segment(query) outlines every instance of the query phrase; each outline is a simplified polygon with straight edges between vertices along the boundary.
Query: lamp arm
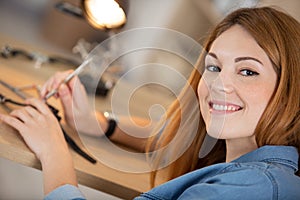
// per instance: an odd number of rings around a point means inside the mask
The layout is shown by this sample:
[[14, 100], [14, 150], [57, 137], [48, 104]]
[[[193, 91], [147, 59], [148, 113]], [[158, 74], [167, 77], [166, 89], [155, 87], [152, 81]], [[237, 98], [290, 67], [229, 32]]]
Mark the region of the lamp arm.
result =
[[84, 18], [83, 12], [82, 8], [79, 7], [70, 3], [66, 2], [60, 2], [55, 5], [55, 8], [64, 13], [69, 14], [76, 17], [80, 18]]

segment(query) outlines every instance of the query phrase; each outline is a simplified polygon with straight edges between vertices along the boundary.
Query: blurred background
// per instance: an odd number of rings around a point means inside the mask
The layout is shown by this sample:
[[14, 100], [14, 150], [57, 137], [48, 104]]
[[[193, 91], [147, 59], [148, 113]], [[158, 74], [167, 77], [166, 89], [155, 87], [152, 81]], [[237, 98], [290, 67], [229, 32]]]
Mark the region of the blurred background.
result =
[[[299, 10], [300, 2], [296, 0], [200, 0], [153, 0], [149, 1], [145, 0], [128, 0], [129, 9], [127, 15], [127, 24], [117, 32], [129, 30], [134, 28], [153, 27], [159, 27], [172, 29], [188, 35], [196, 40], [201, 40], [205, 35], [210, 27], [215, 24], [227, 13], [239, 7], [259, 5], [273, 5], [281, 8], [286, 11], [299, 20], [300, 16]], [[109, 36], [106, 32], [93, 28], [84, 20], [59, 12], [54, 6], [60, 0], [0, 0], [0, 14], [1, 32], [34, 45], [55, 50], [63, 50], [71, 52], [72, 48], [81, 37], [90, 42], [100, 42]], [[79, 0], [68, 0], [74, 4], [78, 4]]]
[[[224, 15], [237, 8], [242, 7], [261, 5], [272, 5], [286, 11], [299, 20], [300, 18], [300, 1], [296, 0], [150, 0], [125, 0], [127, 8], [127, 23], [121, 28], [109, 31], [105, 31], [94, 28], [88, 24], [86, 20], [75, 17], [59, 11], [54, 6], [62, 0], [0, 0], [0, 22], [1, 26], [0, 33], [6, 35], [42, 50], [46, 50], [57, 55], [62, 55], [76, 59], [80, 58], [80, 53], [74, 53], [74, 48], [78, 43], [79, 40], [83, 40], [90, 44], [94, 45], [105, 40], [114, 34], [119, 33], [138, 28], [152, 27], [161, 28], [166, 28], [184, 34], [201, 44], [211, 27], [221, 20]], [[131, 68], [137, 66], [138, 60], [149, 63], [152, 62], [164, 63], [174, 68], [186, 77], [193, 67], [182, 59], [170, 55], [166, 56], [160, 52], [140, 52], [136, 55], [130, 55], [122, 60], [121, 72], [123, 74]], [[152, 71], [145, 70], [144, 73], [128, 76], [133, 81], [140, 79], [154, 79], [158, 74]], [[160, 79], [166, 80], [168, 85], [176, 87], [177, 80], [162, 72]], [[157, 33], [155, 36], [151, 35], [153, 42], [161, 41], [165, 42], [166, 35]], [[170, 46], [177, 48], [186, 49], [191, 47], [186, 47], [178, 41], [174, 41]], [[134, 44], [137, 39], [135, 36], [126, 41], [126, 45]], [[69, 2], [75, 5], [79, 5], [82, 0], [67, 0], [63, 2]], [[194, 56], [196, 61], [199, 52], [195, 48]], [[115, 46], [120, 47], [125, 44], [119, 44], [116, 42]], [[147, 39], [147, 35], [141, 35], [140, 37]]]
[[[123, 27], [111, 31], [99, 30], [88, 24], [86, 20], [77, 18], [59, 11], [55, 8], [55, 4], [60, 0], [0, 0], [0, 37], [8, 37], [34, 47], [43, 51], [54, 53], [80, 62], [80, 53], [74, 52], [74, 48], [80, 40], [84, 40], [87, 44], [96, 44], [108, 39], [111, 35], [138, 28], [154, 27], [170, 29], [186, 35], [201, 44], [211, 27], [221, 20], [224, 15], [231, 11], [240, 7], [271, 5], [279, 8], [287, 12], [300, 21], [300, 0], [128, 0], [127, 22]], [[36, 170], [24, 167], [1, 158], [0, 161], [0, 199], [42, 199], [43, 195], [42, 190], [42, 182], [41, 173]], [[159, 63], [163, 62], [173, 67], [186, 77], [192, 68], [191, 63], [169, 56], [165, 56], [158, 52], [152, 54], [145, 53], [138, 56], [132, 56], [127, 59], [121, 69], [123, 73], [134, 67], [137, 59], [142, 59], [148, 63], [154, 61]], [[85, 187], [81, 186], [89, 199], [118, 199]], [[139, 74], [128, 77], [133, 81], [137, 79], [155, 79], [158, 73], [150, 72], [146, 70]], [[167, 80], [169, 85], [174, 85], [178, 84], [176, 79], [162, 73], [159, 78]], [[164, 42], [165, 34], [157, 34], [151, 40]], [[187, 48], [182, 44], [176, 42], [175, 40], [173, 44], [178, 48]], [[69, 0], [70, 3], [79, 5], [80, 0]], [[132, 38], [127, 44], [134, 43], [136, 38]], [[197, 54], [197, 48], [194, 53]]]
[[[116, 32], [121, 32], [135, 28], [152, 27], [158, 27], [167, 28], [178, 31], [187, 35], [196, 40], [201, 40], [206, 34], [209, 28], [215, 24], [227, 13], [239, 7], [259, 5], [273, 5], [281, 8], [286, 11], [299, 20], [300, 18], [300, 2], [296, 0], [200, 0], [153, 0], [149, 1], [145, 0], [128, 0], [129, 9], [127, 15], [127, 21], [126, 25]], [[81, 37], [90, 42], [100, 42], [110, 36], [107, 32], [94, 29], [84, 20], [60, 12], [53, 6], [60, 0], [0, 0], [0, 13], [1, 33], [6, 34], [34, 45], [55, 50], [70, 52], [72, 48]], [[70, 3], [76, 4], [80, 0], [69, 0]]]

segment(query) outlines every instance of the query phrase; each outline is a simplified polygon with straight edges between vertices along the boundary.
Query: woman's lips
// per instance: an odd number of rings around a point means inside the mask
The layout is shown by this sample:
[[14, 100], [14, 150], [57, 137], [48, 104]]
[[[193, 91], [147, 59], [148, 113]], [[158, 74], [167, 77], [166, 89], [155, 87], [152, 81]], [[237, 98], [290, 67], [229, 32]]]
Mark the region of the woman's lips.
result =
[[210, 101], [209, 104], [210, 111], [213, 113], [232, 113], [237, 111], [241, 111], [239, 110], [244, 109], [240, 106], [235, 104], [224, 102], [222, 102]]

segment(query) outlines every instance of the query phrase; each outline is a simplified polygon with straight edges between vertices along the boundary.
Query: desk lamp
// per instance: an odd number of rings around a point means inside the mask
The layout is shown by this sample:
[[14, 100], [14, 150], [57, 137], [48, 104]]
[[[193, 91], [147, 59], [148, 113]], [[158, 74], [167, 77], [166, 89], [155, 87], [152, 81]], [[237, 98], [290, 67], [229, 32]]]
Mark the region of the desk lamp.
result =
[[80, 18], [85, 18], [91, 26], [97, 29], [105, 30], [118, 28], [123, 26], [126, 22], [126, 14], [128, 7], [127, 0], [81, 0], [80, 6], [77, 6], [70, 3], [64, 2], [60, 2], [55, 5], [57, 9], [65, 13], [67, 13]]
[[[85, 18], [91, 26], [97, 29], [108, 31], [112, 31], [122, 27], [126, 22], [126, 13], [128, 9], [128, 0], [80, 0], [80, 4], [76, 5], [64, 1], [56, 4], [55, 7], [59, 10], [67, 14], [70, 14], [76, 17], [81, 18]], [[113, 85], [110, 81], [103, 81], [101, 78], [97, 86], [96, 90], [96, 94], [106, 96], [108, 91], [110, 90]], [[84, 86], [85, 86], [88, 93], [93, 92], [92, 86], [90, 81], [91, 77], [90, 75], [82, 75], [82, 73], [79, 77]]]

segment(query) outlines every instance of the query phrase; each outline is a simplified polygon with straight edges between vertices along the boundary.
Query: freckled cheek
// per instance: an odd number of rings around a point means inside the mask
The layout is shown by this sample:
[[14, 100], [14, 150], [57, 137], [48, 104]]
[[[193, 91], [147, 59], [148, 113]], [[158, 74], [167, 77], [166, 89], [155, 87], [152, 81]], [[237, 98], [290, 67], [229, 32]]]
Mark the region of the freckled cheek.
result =
[[262, 113], [266, 107], [270, 98], [273, 92], [267, 89], [261, 89], [263, 88], [257, 89], [257, 87], [255, 88], [249, 88], [245, 90], [244, 97], [248, 105], [249, 106], [254, 107], [256, 111], [254, 112], [261, 113]]

